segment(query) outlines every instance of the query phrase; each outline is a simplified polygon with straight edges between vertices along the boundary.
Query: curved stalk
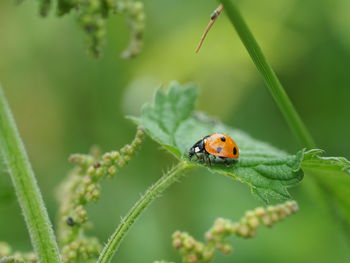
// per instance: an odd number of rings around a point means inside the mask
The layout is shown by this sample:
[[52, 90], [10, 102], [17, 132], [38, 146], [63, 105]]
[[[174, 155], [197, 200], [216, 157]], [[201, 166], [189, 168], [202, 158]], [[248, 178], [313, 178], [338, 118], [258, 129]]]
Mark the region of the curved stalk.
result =
[[109, 263], [116, 252], [122, 240], [127, 232], [141, 214], [152, 202], [155, 199], [165, 190], [182, 176], [184, 176], [184, 172], [195, 166], [185, 161], [181, 161], [180, 163], [173, 168], [145, 192], [145, 193], [133, 207], [129, 212], [127, 216], [123, 219], [115, 231], [109, 239], [102, 252], [101, 253], [97, 263]]
[[267, 61], [261, 49], [247, 25], [233, 1], [229, 0], [219, 0], [224, 5], [224, 9], [244, 45], [257, 68], [263, 77], [269, 90], [291, 129], [302, 144], [311, 149], [316, 147], [313, 139], [300, 117], [272, 68]]
[[12, 180], [17, 196], [20, 205], [28, 228], [32, 244], [40, 263], [59, 263], [61, 262], [56, 241], [53, 233], [51, 224], [37, 183], [26, 152], [18, 131], [14, 120], [1, 88], [0, 86], [0, 151], [4, 160]]

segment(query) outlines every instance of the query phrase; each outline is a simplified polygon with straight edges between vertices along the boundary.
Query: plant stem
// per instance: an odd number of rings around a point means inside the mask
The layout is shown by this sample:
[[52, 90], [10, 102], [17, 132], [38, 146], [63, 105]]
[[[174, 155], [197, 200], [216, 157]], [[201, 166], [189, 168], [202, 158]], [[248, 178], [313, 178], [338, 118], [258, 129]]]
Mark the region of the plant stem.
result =
[[24, 216], [33, 246], [39, 261], [43, 263], [57, 263], [61, 262], [56, 241], [53, 232], [51, 224], [38, 186], [22, 141], [19, 134], [8, 104], [0, 86], [0, 150], [12, 180], [22, 212]]
[[183, 176], [185, 171], [195, 166], [185, 161], [182, 161], [173, 168], [146, 191], [146, 192], [131, 209], [128, 214], [121, 222], [115, 231], [109, 239], [102, 252], [101, 253], [97, 263], [106, 263], [110, 262], [113, 256], [116, 252], [123, 238], [135, 221], [141, 214], [152, 202], [155, 199], [165, 190], [182, 176]]
[[230, 20], [252, 59], [255, 65], [264, 78], [266, 84], [274, 99], [285, 118], [291, 129], [295, 134], [300, 142], [305, 146], [309, 148], [315, 148], [315, 144], [313, 139], [293, 105], [272, 68], [267, 61], [262, 51], [236, 6], [235, 2], [230, 0], [220, 0]]

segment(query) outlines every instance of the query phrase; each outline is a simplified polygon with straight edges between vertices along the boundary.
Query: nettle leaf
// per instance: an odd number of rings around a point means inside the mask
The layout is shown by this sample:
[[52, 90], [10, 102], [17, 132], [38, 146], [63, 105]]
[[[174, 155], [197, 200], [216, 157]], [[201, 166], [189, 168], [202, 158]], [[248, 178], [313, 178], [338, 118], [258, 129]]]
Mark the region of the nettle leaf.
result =
[[[342, 157], [321, 157], [322, 150], [315, 149], [307, 151], [301, 150], [292, 156], [261, 141], [254, 139], [242, 131], [228, 127], [217, 120], [209, 117], [202, 113], [194, 111], [198, 90], [194, 85], [181, 86], [176, 83], [172, 83], [168, 91], [158, 90], [153, 103], [144, 105], [141, 117], [131, 117], [138, 125], [142, 125], [149, 136], [177, 158], [188, 161], [188, 151], [199, 139], [209, 134], [220, 132], [228, 134], [235, 140], [240, 150], [240, 156], [238, 162], [230, 166], [214, 163], [210, 166], [193, 161], [196, 165], [204, 167], [212, 172], [225, 175], [247, 184], [253, 193], [267, 203], [273, 199], [283, 200], [290, 198], [287, 188], [295, 185], [301, 181], [305, 171], [317, 177], [321, 178], [326, 188], [334, 193], [334, 197], [342, 205], [340, 209], [346, 211], [350, 222], [350, 176], [350, 161]], [[345, 188], [340, 191], [335, 190]]]
[[217, 132], [222, 132], [231, 136], [236, 142], [240, 150], [240, 154], [239, 161], [231, 166], [213, 163], [211, 167], [195, 162], [199, 166], [205, 167], [212, 172], [223, 174], [247, 184], [255, 195], [261, 198], [264, 202], [268, 202], [272, 199], [277, 199], [282, 200], [290, 198], [287, 187], [294, 186], [303, 179], [303, 173], [300, 167], [304, 152], [303, 150], [294, 155], [290, 155], [273, 147], [268, 144], [254, 139], [242, 131], [228, 127], [216, 120], [208, 117], [202, 113], [194, 112], [195, 103], [198, 93], [197, 88], [193, 85], [180, 86], [178, 83], [172, 83], [168, 91], [159, 90], [156, 94], [153, 104], [147, 104], [143, 107], [141, 117], [132, 119], [138, 124], [143, 126], [147, 134], [154, 140], [160, 144], [177, 158], [188, 160], [188, 152], [191, 146], [202, 137], [209, 134]]
[[[343, 157], [322, 157], [321, 155], [325, 151], [318, 149], [314, 149], [306, 152], [304, 157], [302, 166], [305, 169], [311, 170], [318, 173], [333, 175], [350, 175], [350, 161]], [[350, 180], [350, 178], [345, 178]]]
[[325, 151], [316, 149], [315, 150], [311, 150], [305, 153], [303, 162], [302, 163], [302, 167], [306, 174], [310, 175], [316, 178], [318, 183], [323, 191], [325, 192], [327, 201], [337, 216], [341, 218], [344, 224], [350, 232], [350, 161], [343, 157], [322, 157], [321, 155]]

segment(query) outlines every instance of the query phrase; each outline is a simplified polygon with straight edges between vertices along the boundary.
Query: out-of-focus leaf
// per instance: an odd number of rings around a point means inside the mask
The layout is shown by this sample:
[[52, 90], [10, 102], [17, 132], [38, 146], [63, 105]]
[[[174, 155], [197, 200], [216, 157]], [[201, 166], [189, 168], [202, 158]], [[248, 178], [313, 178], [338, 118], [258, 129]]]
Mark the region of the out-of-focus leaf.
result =
[[320, 155], [324, 152], [322, 150], [314, 149], [316, 150], [311, 150], [305, 153], [303, 162], [302, 163], [302, 167], [306, 174], [309, 175], [314, 176], [317, 182], [326, 195], [325, 197], [329, 203], [333, 211], [343, 222], [350, 234], [350, 161], [343, 157], [324, 157]]

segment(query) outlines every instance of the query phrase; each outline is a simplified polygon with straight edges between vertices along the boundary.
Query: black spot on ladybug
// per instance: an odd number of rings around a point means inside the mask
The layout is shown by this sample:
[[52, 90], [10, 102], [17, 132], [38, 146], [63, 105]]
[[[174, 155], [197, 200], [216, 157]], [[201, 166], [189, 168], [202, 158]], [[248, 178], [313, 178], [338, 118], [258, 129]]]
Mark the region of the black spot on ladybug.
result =
[[217, 149], [217, 153], [220, 153], [222, 149], [222, 147], [218, 147]]
[[75, 223], [72, 217], [68, 217], [66, 220], [67, 225], [72, 227], [76, 224]]
[[224, 136], [220, 138], [222, 142], [225, 142], [226, 140], [226, 138]]
[[235, 146], [233, 149], [233, 154], [236, 155], [237, 153], [237, 148]]

